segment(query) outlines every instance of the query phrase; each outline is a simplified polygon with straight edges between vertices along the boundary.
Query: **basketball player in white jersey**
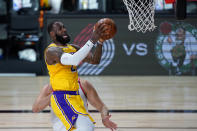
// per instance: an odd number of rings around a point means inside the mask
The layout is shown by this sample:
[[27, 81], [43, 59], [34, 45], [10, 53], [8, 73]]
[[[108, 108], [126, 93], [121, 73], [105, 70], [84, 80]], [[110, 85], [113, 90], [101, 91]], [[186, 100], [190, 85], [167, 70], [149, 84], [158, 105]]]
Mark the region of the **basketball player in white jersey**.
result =
[[[79, 86], [80, 84], [79, 93], [81, 97], [84, 102], [84, 107], [85, 105], [86, 110], [88, 110], [88, 104], [87, 99], [90, 103], [90, 104], [94, 106], [101, 114], [102, 121], [105, 127], [110, 128], [112, 131], [116, 129], [117, 127], [117, 125], [109, 119], [111, 117], [105, 104], [102, 102], [92, 84], [85, 80], [79, 80]], [[32, 110], [34, 112], [39, 112], [45, 108], [49, 105], [50, 105], [50, 98], [52, 91], [52, 87], [49, 85], [45, 85], [43, 89], [41, 91], [39, 95], [36, 99], [33, 105]], [[66, 129], [62, 122], [56, 117], [52, 110], [51, 110], [53, 129], [55, 131], [66, 131]], [[83, 120], [79, 122], [74, 123], [77, 124], [74, 126], [81, 126], [79, 125], [83, 124]], [[94, 124], [89, 124], [88, 126], [94, 126]], [[93, 128], [95, 127], [91, 127]]]

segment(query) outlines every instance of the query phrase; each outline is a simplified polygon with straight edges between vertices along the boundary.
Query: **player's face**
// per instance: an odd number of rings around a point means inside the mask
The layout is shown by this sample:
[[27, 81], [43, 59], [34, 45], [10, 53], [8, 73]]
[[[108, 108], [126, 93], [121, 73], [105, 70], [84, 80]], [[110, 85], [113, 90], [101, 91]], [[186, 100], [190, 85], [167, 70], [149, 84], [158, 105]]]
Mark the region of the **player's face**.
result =
[[176, 35], [176, 36], [178, 40], [182, 40], [182, 42], [185, 38], [185, 31], [183, 29], [179, 29]]
[[62, 23], [56, 23], [55, 30], [55, 37], [56, 41], [57, 41], [64, 45], [69, 42], [70, 42], [70, 36], [68, 34], [66, 29]]

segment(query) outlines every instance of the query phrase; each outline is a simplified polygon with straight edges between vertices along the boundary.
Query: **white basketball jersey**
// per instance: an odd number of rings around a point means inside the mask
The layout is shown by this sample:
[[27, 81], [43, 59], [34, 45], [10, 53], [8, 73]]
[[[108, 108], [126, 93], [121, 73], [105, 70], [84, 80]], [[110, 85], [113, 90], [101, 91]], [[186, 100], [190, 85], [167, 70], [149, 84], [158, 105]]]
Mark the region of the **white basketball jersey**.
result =
[[[66, 129], [62, 122], [60, 121], [58, 117], [57, 118], [53, 111], [52, 109], [51, 111], [51, 119], [53, 126], [53, 130], [56, 131], [66, 131]], [[88, 111], [88, 106], [87, 99], [84, 93], [83, 94], [83, 90], [80, 88], [82, 88], [80, 84], [79, 88], [80, 86], [79, 91], [79, 93], [84, 103], [84, 105], [87, 111]]]

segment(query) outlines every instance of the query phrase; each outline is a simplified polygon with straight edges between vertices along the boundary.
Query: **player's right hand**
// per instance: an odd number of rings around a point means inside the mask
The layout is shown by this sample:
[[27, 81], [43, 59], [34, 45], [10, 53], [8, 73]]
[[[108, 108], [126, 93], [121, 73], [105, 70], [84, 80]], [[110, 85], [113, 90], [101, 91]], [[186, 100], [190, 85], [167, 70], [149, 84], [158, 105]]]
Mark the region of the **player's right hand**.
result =
[[102, 118], [102, 123], [103, 123], [105, 127], [109, 128], [113, 131], [117, 129], [117, 124], [110, 120], [111, 115], [109, 115], [104, 118]]
[[106, 25], [107, 24], [102, 23], [104, 24], [97, 25], [99, 26], [95, 29], [94, 30], [90, 39], [94, 44], [104, 35], [105, 35], [105, 33], [108, 28]]

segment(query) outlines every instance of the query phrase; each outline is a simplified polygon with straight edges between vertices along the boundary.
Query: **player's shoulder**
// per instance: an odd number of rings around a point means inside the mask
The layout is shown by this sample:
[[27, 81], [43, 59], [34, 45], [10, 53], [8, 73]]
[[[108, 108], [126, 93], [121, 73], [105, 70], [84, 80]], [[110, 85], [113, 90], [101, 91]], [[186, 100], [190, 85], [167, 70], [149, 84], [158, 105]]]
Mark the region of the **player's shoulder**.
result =
[[54, 43], [51, 43], [47, 46], [50, 47], [56, 47], [58, 46]]
[[58, 48], [60, 48], [54, 43], [52, 43], [48, 45], [45, 50], [45, 53], [51, 52], [52, 50], [52, 52], [56, 50]]
[[55, 48], [57, 48], [57, 45], [54, 43], [50, 43], [45, 49], [45, 53], [47, 51], [51, 51]]
[[45, 50], [45, 54], [58, 54], [56, 52], [60, 53], [64, 52], [62, 50], [62, 48], [55, 46], [51, 46], [49, 47]]

